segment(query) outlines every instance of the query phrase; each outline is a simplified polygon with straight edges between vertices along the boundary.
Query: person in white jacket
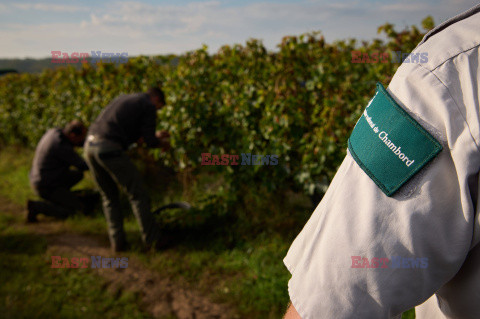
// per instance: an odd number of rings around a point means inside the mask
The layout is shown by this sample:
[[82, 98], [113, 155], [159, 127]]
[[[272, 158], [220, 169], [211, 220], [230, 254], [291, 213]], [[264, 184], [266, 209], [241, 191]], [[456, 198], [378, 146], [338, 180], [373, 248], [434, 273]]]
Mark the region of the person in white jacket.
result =
[[480, 126], [479, 85], [480, 4], [462, 14], [449, 20], [427, 33], [411, 55], [428, 53], [428, 61], [406, 61], [400, 66], [387, 89], [378, 83], [376, 93], [358, 121], [349, 139], [347, 154], [327, 192], [307, 223], [290, 248], [284, 262], [292, 275], [288, 287], [291, 303], [285, 318], [317, 319], [374, 318], [401, 318], [403, 312], [416, 306], [416, 318], [421, 319], [480, 319], [480, 216], [479, 212]]

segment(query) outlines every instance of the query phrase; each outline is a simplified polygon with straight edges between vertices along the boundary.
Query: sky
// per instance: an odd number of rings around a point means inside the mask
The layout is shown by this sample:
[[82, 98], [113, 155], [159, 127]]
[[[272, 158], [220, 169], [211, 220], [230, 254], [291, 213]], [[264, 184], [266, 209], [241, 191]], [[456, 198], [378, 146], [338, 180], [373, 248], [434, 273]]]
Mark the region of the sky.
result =
[[398, 30], [414, 24], [419, 26], [424, 17], [431, 15], [438, 24], [478, 4], [478, 0], [336, 0], [281, 0], [277, 1], [263, 0], [259, 1], [247, 0], [238, 1], [228, 0], [183, 0], [169, 1], [159, 0], [125, 1], [69, 0], [10, 1], [0, 0], [0, 58], [40, 58], [51, 57], [51, 50], [70, 53], [98, 51], [107, 52], [127, 52], [128, 56], [170, 54], [181, 54], [207, 45], [212, 53], [224, 45], [243, 44], [250, 38], [261, 39], [268, 49], [274, 50], [284, 36], [300, 34], [313, 31], [321, 31], [327, 41], [355, 38], [365, 40], [382, 37], [377, 34], [377, 27], [387, 22], [394, 23]]

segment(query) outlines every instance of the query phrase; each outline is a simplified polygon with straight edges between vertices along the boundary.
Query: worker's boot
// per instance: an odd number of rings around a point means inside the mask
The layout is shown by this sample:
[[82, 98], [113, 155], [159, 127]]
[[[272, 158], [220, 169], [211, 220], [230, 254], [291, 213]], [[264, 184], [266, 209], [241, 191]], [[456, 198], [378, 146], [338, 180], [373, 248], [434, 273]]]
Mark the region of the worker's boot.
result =
[[113, 252], [124, 252], [129, 250], [130, 248], [130, 246], [127, 241], [123, 239], [124, 240], [118, 240], [113, 242], [111, 247]]
[[26, 221], [28, 223], [34, 223], [38, 222], [37, 217], [37, 213], [34, 209], [35, 203], [34, 201], [28, 200], [27, 204]]

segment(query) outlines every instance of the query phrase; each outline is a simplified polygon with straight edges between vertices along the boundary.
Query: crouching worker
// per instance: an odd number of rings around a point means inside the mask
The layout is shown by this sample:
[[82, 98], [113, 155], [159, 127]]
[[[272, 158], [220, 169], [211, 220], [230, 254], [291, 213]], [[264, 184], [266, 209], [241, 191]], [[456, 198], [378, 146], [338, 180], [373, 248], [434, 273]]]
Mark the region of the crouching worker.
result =
[[33, 201], [29, 200], [27, 206], [27, 222], [36, 222], [38, 214], [64, 219], [78, 211], [85, 211], [91, 209], [93, 205], [94, 197], [92, 194], [82, 196], [77, 192], [71, 191], [71, 188], [83, 178], [83, 173], [89, 168], [84, 160], [75, 152], [74, 147], [82, 146], [84, 142], [86, 133], [86, 129], [83, 123], [75, 119], [64, 128], [56, 128], [50, 129], [44, 134], [36, 148], [33, 164], [29, 176], [31, 186], [37, 195], [46, 201]]

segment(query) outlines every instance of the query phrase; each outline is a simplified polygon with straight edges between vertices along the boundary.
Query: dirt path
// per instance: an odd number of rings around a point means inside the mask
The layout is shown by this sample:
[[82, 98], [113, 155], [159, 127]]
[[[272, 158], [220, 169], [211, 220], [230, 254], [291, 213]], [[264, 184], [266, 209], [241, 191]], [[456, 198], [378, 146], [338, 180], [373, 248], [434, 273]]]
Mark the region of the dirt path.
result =
[[[157, 318], [199, 319], [216, 318], [220, 319], [237, 318], [227, 305], [212, 303], [208, 298], [193, 290], [184, 288], [179, 284], [166, 277], [147, 269], [137, 261], [126, 254], [122, 254], [122, 257], [129, 257], [127, 268], [105, 269], [95, 269], [98, 274], [106, 279], [106, 288], [114, 295], [119, 297], [124, 290], [140, 294], [143, 302], [142, 308]], [[62, 222], [44, 220], [28, 226], [31, 232], [45, 236], [48, 244], [47, 256], [89, 256], [118, 257], [96, 239], [85, 235], [62, 233]], [[0, 198], [0, 211], [15, 214], [24, 214], [24, 208], [13, 204], [7, 200]]]

